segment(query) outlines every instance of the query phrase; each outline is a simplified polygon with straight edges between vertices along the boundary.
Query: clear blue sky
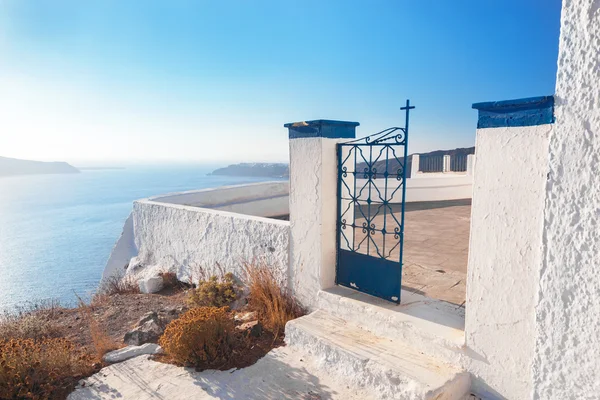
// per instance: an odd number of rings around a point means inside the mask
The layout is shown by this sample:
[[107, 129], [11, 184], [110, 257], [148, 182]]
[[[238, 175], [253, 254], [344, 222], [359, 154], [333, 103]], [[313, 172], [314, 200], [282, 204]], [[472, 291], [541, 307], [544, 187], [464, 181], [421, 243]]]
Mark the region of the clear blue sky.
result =
[[0, 0], [0, 155], [34, 159], [65, 160], [78, 163], [95, 162], [183, 161], [210, 162], [217, 160], [286, 161], [288, 142], [283, 123], [320, 118], [358, 121], [360, 137], [404, 122], [399, 108], [407, 97], [417, 106], [411, 118], [411, 153], [474, 145], [476, 113], [470, 106], [474, 102], [546, 95], [554, 93], [560, 12], [560, 0], [532, 0], [306, 1], [80, 1]]

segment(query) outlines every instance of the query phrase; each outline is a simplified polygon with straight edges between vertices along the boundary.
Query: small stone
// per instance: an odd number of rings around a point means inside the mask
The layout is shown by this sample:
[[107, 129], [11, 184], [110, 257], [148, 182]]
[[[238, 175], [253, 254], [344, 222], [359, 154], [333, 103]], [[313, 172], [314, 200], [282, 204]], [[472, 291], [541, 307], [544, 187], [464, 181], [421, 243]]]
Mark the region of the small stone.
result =
[[157, 354], [162, 352], [162, 348], [158, 345], [153, 343], [149, 343], [139, 346], [128, 346], [118, 350], [112, 351], [104, 355], [103, 360], [108, 363], [114, 363], [121, 362], [126, 360], [140, 355], [149, 354]]
[[244, 322], [246, 322], [256, 320], [258, 314], [254, 311], [251, 312], [247, 312], [237, 313], [234, 318], [235, 321]]
[[249, 336], [258, 337], [262, 334], [262, 326], [258, 320], [254, 320], [256, 321], [247, 322], [236, 327], [236, 329], [247, 333]]
[[137, 326], [141, 326], [144, 324], [149, 321], [153, 321], [159, 324], [159, 318], [157, 313], [153, 311], [152, 311], [143, 315], [138, 322]]
[[157, 293], [163, 288], [164, 284], [163, 278], [160, 276], [153, 277], [142, 279], [138, 282], [140, 292], [147, 294]]
[[153, 320], [149, 320], [141, 325], [126, 333], [124, 337], [124, 342], [129, 345], [139, 346], [140, 345], [158, 340], [163, 331], [163, 329]]

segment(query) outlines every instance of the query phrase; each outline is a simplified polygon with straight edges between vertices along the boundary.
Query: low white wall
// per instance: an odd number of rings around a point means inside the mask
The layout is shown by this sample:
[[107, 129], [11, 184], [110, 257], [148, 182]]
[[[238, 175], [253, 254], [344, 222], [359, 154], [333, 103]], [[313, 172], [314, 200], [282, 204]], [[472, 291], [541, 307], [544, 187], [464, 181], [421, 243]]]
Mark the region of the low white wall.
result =
[[161, 203], [149, 200], [134, 201], [133, 220], [136, 247], [139, 251], [135, 261], [145, 267], [140, 271], [127, 271], [138, 276], [148, 277], [162, 269], [176, 272], [180, 280], [197, 279], [194, 275], [197, 269], [201, 268], [209, 275], [223, 270], [241, 277], [243, 270], [243, 264], [247, 262], [261, 262], [272, 267], [282, 278], [287, 274], [288, 260], [289, 222], [228, 212], [181, 205]]
[[[406, 179], [406, 202], [419, 202], [467, 199], [472, 197], [473, 183], [473, 177], [470, 175], [449, 173], [445, 174], [419, 174], [417, 179]], [[378, 179], [374, 181], [383, 195], [385, 188], [385, 179]], [[394, 202], [400, 203], [402, 196], [400, 189], [394, 196]], [[357, 187], [365, 185], [367, 181], [363, 179], [357, 179]], [[391, 187], [397, 181], [390, 179], [387, 186]], [[366, 200], [369, 194], [365, 190], [361, 199]], [[422, 177], [419, 175], [432, 175], [428, 177]], [[373, 199], [373, 192], [371, 196]]]
[[177, 273], [180, 279], [197, 278], [197, 269], [203, 268], [207, 274], [214, 274], [218, 269], [240, 275], [245, 262], [264, 262], [281, 273], [283, 280], [287, 274], [289, 233], [289, 222], [265, 217], [289, 215], [289, 182], [283, 181], [240, 185], [155, 196], [134, 202], [133, 211], [125, 223], [123, 231], [110, 256], [103, 274], [104, 279], [121, 271], [133, 260], [127, 272], [141, 278], [155, 275], [159, 272], [169, 270]]

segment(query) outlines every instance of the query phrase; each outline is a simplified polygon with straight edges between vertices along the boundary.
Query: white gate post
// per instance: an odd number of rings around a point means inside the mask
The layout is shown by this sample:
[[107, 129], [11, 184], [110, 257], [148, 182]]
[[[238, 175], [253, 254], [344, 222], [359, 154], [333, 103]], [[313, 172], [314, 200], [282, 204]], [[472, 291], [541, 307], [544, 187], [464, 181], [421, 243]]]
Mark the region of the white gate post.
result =
[[533, 361], [536, 330], [535, 321], [535, 308], [541, 262], [542, 226], [546, 184], [548, 144], [553, 118], [553, 97], [536, 98], [473, 104], [480, 111], [476, 139], [477, 167], [474, 172], [467, 284], [465, 331], [467, 354], [471, 355], [468, 368], [473, 376], [474, 391], [484, 398], [530, 399], [532, 388], [531, 370]]
[[311, 310], [315, 304], [317, 294], [320, 289], [332, 287], [335, 283], [336, 251], [337, 178], [336, 142], [355, 138], [355, 130], [359, 123], [354, 122], [323, 120], [310, 121], [284, 124], [289, 131], [290, 147], [290, 237], [289, 282], [294, 293], [301, 302]]

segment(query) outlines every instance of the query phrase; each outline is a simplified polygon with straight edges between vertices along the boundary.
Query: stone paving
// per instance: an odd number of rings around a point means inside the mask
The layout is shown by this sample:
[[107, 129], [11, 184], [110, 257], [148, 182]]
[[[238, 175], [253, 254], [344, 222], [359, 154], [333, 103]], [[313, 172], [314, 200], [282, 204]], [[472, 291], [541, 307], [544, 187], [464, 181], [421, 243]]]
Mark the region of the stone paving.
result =
[[[466, 277], [470, 222], [471, 199], [462, 200], [433, 202], [411, 203], [406, 204], [405, 219], [404, 262], [402, 282], [403, 289], [408, 290], [430, 297], [450, 302], [460, 306], [464, 306], [466, 290]], [[374, 237], [380, 252], [384, 249], [382, 235], [377, 233]], [[380, 214], [372, 221], [379, 230], [383, 224], [383, 215]], [[400, 249], [396, 248], [391, 251], [391, 258], [397, 257]], [[391, 215], [387, 215], [387, 226], [394, 226]], [[393, 239], [392, 235], [386, 235], [388, 249]], [[398, 207], [394, 206], [393, 210], [397, 218], [400, 219]], [[358, 231], [356, 240], [360, 242], [364, 236]], [[366, 253], [365, 241], [360, 251]], [[357, 218], [356, 223], [361, 224], [361, 219]], [[374, 251], [371, 244], [370, 255]]]

